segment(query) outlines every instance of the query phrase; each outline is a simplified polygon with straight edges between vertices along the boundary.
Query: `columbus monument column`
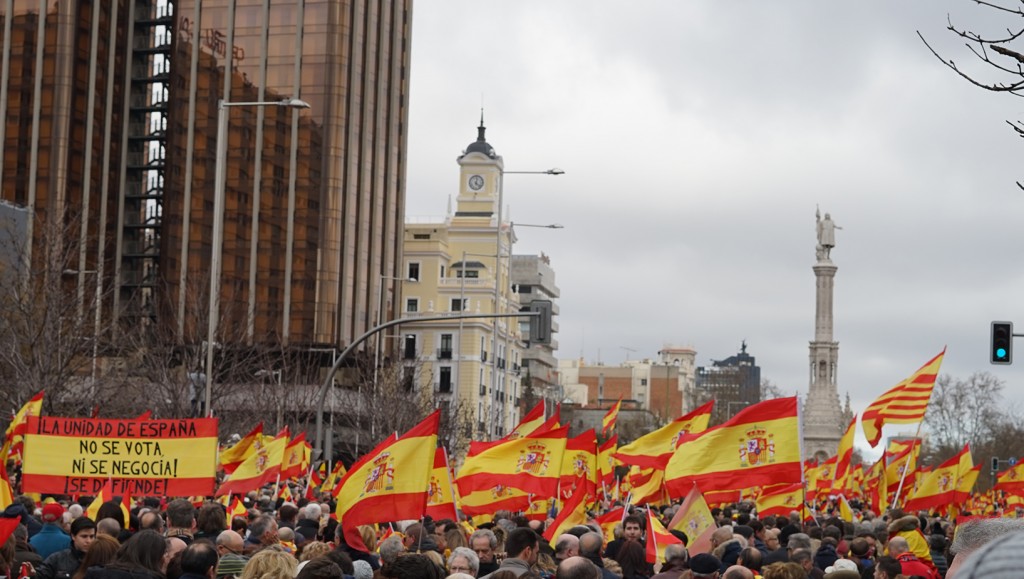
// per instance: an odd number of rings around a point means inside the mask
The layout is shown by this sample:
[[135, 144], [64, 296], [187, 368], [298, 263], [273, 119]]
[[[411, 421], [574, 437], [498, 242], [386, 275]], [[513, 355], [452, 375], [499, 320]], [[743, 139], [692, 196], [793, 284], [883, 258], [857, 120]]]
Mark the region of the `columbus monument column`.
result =
[[845, 413], [841, 406], [837, 388], [838, 360], [839, 343], [833, 338], [833, 308], [834, 280], [838, 267], [831, 262], [830, 254], [835, 245], [835, 230], [840, 229], [826, 212], [823, 220], [819, 210], [816, 214], [817, 228], [816, 262], [813, 268], [816, 280], [815, 339], [809, 343], [809, 389], [803, 410], [803, 446], [804, 458], [816, 458], [820, 461], [835, 454], [841, 437], [850, 420], [848, 409]]

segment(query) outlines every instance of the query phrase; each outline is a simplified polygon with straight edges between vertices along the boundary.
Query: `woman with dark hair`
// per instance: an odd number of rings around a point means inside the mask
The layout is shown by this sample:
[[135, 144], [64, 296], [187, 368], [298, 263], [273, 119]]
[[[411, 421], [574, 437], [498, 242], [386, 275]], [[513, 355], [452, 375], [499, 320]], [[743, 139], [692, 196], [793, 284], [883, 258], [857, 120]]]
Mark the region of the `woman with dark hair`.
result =
[[621, 566], [623, 579], [648, 579], [651, 575], [651, 570], [649, 565], [646, 561], [646, 553], [644, 548], [637, 540], [626, 540], [619, 549], [616, 555], [615, 559]]
[[167, 560], [167, 546], [165, 538], [157, 532], [150, 530], [143, 530], [129, 538], [118, 550], [113, 561], [104, 568], [91, 568], [86, 572], [85, 579], [162, 579], [166, 570]]
[[197, 516], [197, 530], [194, 535], [195, 539], [206, 538], [214, 542], [221, 532], [227, 529], [226, 516], [226, 509], [221, 505], [214, 502], [205, 502], [199, 510]]
[[108, 535], [100, 534], [95, 539], [86, 553], [79, 567], [72, 576], [71, 579], [83, 579], [90, 568], [100, 568], [104, 567], [113, 561], [120, 546], [116, 539]]

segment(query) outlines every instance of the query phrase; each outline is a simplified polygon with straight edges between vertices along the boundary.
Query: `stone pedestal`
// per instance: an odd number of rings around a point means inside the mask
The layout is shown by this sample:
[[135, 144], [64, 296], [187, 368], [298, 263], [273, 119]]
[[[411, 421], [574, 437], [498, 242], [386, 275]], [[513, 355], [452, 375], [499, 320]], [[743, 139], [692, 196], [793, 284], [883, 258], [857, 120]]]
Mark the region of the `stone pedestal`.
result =
[[842, 435], [849, 420], [844, 423], [844, 413], [839, 398], [837, 386], [839, 343], [833, 339], [833, 311], [834, 279], [838, 268], [830, 260], [819, 253], [819, 260], [813, 267], [816, 279], [816, 298], [815, 339], [809, 343], [809, 389], [803, 410], [803, 428], [804, 458], [815, 458], [822, 460], [835, 454]]

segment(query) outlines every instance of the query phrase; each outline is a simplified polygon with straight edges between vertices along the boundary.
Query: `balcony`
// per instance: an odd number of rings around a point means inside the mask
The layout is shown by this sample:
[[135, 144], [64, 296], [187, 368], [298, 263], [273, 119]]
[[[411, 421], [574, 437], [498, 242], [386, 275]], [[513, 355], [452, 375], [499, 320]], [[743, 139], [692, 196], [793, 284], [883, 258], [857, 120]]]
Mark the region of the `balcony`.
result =
[[482, 396], [486, 396], [487, 394], [487, 386], [483, 384], [481, 384], [479, 390], [479, 395]]
[[435, 386], [435, 391], [441, 394], [451, 394], [452, 390], [452, 385], [450, 381], [439, 381]]
[[441, 348], [436, 350], [436, 358], [439, 360], [449, 360], [453, 358], [453, 350], [450, 348], [444, 349], [446, 348]]
[[498, 358], [497, 361], [498, 368], [504, 370], [506, 366], [506, 360], [502, 358]]
[[406, 360], [415, 360], [417, 357], [415, 350], [407, 349], [403, 351], [403, 359]]

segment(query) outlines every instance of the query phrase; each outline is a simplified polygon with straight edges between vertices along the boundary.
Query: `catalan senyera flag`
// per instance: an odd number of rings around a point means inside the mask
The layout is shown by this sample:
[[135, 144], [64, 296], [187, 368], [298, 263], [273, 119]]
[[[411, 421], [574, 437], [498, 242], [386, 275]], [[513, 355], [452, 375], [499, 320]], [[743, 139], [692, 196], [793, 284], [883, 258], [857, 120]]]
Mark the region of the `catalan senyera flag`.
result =
[[246, 517], [248, 512], [241, 500], [238, 497], [234, 497], [226, 512], [226, 516], [228, 528], [231, 528], [231, 523], [235, 517]]
[[542, 400], [523, 416], [519, 423], [504, 439], [514, 439], [521, 438], [537, 430], [545, 421], [545, 402]]
[[596, 498], [597, 478], [597, 442], [596, 433], [592, 428], [577, 436], [567, 440], [561, 463], [560, 488], [561, 499], [566, 500], [578, 490]]
[[685, 436], [706, 431], [714, 401], [712, 400], [661, 428], [645, 435], [622, 447], [615, 454], [615, 458], [625, 464], [638, 466], [642, 468], [663, 468], [675, 451], [680, 440]]
[[602, 435], [606, 435], [614, 429], [616, 424], [618, 415], [621, 408], [622, 398], [621, 398], [611, 407], [609, 409], [602, 419]]
[[455, 521], [459, 520], [457, 513], [452, 485], [448, 459], [446, 449], [441, 446], [436, 449], [432, 468], [429, 479], [427, 504], [425, 513], [435, 520], [448, 519]]
[[798, 419], [798, 403], [796, 397], [767, 400], [745, 408], [728, 421], [698, 434], [687, 435], [681, 439], [679, 447], [668, 462], [665, 471], [666, 486], [671, 497], [683, 497], [696, 482], [701, 488], [724, 489], [802, 482], [801, 448]]
[[804, 501], [804, 485], [799, 483], [776, 487], [768, 492], [763, 493], [755, 501], [758, 517], [762, 518], [771, 515], [786, 517], [793, 511], [798, 511], [803, 516], [805, 510]]
[[838, 446], [837, 457], [831, 488], [832, 494], [841, 494], [846, 488], [852, 469], [852, 458], [857, 420], [856, 414], [854, 415], [844, 434], [841, 438]]
[[471, 493], [490, 489], [500, 485], [515, 488], [544, 498], [556, 496], [562, 460], [566, 445], [568, 426], [533, 434], [521, 439], [505, 441], [498, 445], [492, 446], [474, 456], [466, 458], [455, 481], [461, 497]]
[[877, 446], [881, 438], [882, 427], [886, 424], [911, 424], [921, 422], [925, 415], [932, 392], [945, 352], [945, 347], [942, 352], [929, 361], [912, 375], [883, 394], [868, 406], [862, 415], [862, 427], [870, 445]]
[[959, 453], [941, 464], [922, 478], [919, 486], [903, 506], [904, 510], [909, 512], [919, 510], [933, 510], [966, 501], [970, 493], [960, 493], [959, 488], [961, 478], [967, 476], [974, 467], [969, 445], [965, 446]]
[[491, 515], [500, 510], [506, 510], [511, 512], [526, 511], [531, 505], [531, 494], [521, 490], [512, 488], [502, 485], [496, 485], [489, 489], [472, 492], [466, 495], [459, 494], [458, 506], [467, 515], [475, 517], [483, 515]]
[[601, 528], [606, 541], [609, 542], [614, 539], [614, 530], [616, 526], [622, 522], [626, 515], [624, 507], [618, 507], [606, 513], [597, 517], [594, 519]]
[[[586, 524], [588, 519], [586, 509], [586, 494], [577, 492], [573, 494], [571, 498], [563, 504], [562, 510], [558, 514], [553, 521], [546, 529], [543, 534], [543, 538], [547, 540], [551, 545], [553, 549], [559, 536], [565, 533], [574, 526]], [[576, 486], [579, 487], [585, 484], [585, 480], [578, 480]]]
[[615, 460], [614, 455], [617, 450], [618, 434], [611, 437], [604, 443], [599, 446], [598, 451], [597, 463], [599, 476], [598, 481], [598, 485], [606, 495], [611, 494], [613, 487], [616, 487], [614, 470], [615, 466]]
[[262, 434], [264, 424], [260, 422], [245, 436], [236, 443], [220, 452], [220, 463], [223, 469], [226, 474], [231, 474], [251, 455], [256, 453], [260, 446], [268, 442]]
[[289, 438], [288, 428], [286, 426], [271, 442], [260, 448], [239, 465], [228, 479], [222, 483], [216, 494], [220, 496], [228, 493], [243, 494], [261, 487], [269, 482], [276, 480], [281, 471], [281, 467], [285, 451]]
[[5, 509], [13, 503], [14, 493], [6, 469], [5, 461], [0, 461], [0, 511]]
[[44, 391], [40, 391], [25, 403], [14, 416], [6, 429], [2, 447], [0, 447], [0, 462], [6, 463], [9, 458], [13, 458], [17, 461], [21, 461], [21, 452], [29, 416], [41, 416]]
[[435, 411], [418, 425], [362, 463], [358, 468], [353, 467], [343, 481], [339, 492], [336, 513], [341, 523], [346, 542], [349, 546], [366, 551], [357, 527], [361, 525], [406, 518], [419, 518], [425, 513], [430, 475], [433, 469], [440, 415], [440, 411]]
[[280, 473], [282, 479], [302, 476], [306, 471], [309, 465], [309, 459], [311, 452], [311, 447], [306, 441], [306, 436], [304, 431], [289, 442], [285, 449], [282, 460]]
[[712, 551], [711, 536], [717, 528], [709, 507], [696, 483], [691, 489], [668, 525], [669, 529], [683, 532], [688, 538], [687, 549], [690, 555]]
[[646, 550], [646, 562], [653, 564], [665, 562], [665, 549], [672, 544], [682, 544], [682, 541], [667, 531], [658, 518], [653, 516], [653, 510], [648, 510], [648, 528]]
[[98, 493], [85, 511], [86, 516], [95, 522], [97, 518], [100, 507], [103, 503], [112, 499], [113, 497], [113, 488], [112, 479], [108, 478], [107, 481]]

